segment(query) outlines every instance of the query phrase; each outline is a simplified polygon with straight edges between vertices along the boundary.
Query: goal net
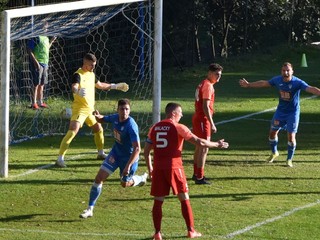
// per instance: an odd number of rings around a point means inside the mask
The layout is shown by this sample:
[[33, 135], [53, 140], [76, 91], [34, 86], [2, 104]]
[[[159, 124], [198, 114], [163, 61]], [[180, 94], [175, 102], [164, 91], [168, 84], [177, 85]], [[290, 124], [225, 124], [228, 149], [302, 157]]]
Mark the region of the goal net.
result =
[[[160, 79], [159, 69], [155, 70], [155, 66], [161, 66], [155, 56], [161, 56], [161, 40], [157, 43], [157, 29], [155, 32], [155, 12], [158, 0], [124, 0], [114, 1], [90, 0], [75, 2], [33, 7], [4, 11], [2, 19], [1, 68], [1, 135], [1, 162], [2, 176], [7, 176], [7, 152], [6, 145], [48, 135], [65, 134], [68, 128], [69, 122], [63, 113], [65, 109], [71, 107], [72, 97], [70, 80], [73, 73], [81, 66], [84, 54], [89, 52], [94, 54], [97, 58], [97, 64], [95, 69], [96, 77], [102, 82], [126, 82], [130, 88], [127, 93], [116, 91], [96, 91], [96, 107], [102, 114], [115, 113], [118, 98], [129, 98], [131, 102], [131, 114], [137, 122], [141, 133], [145, 133], [153, 122], [160, 117], [160, 87], [154, 84], [154, 79]], [[31, 105], [34, 88], [30, 67], [32, 63], [28, 51], [28, 40], [37, 36], [57, 37], [50, 49], [49, 72], [49, 81], [44, 90], [44, 99], [50, 108], [31, 109]], [[90, 134], [90, 129], [85, 127], [80, 130], [80, 134]], [[46, 22], [48, 27], [44, 28]]]

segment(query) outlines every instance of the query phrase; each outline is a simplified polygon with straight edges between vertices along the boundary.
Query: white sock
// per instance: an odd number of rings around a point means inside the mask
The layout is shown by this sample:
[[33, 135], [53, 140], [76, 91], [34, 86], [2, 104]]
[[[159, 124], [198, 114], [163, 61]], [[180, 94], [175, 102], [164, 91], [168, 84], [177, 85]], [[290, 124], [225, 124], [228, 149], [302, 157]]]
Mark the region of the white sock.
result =
[[94, 206], [88, 206], [88, 209], [86, 210], [90, 210], [93, 211]]
[[134, 182], [133, 186], [137, 186], [141, 183], [143, 179], [142, 176], [134, 175], [132, 178]]
[[105, 150], [98, 150], [98, 155], [102, 155], [105, 154], [104, 151]]

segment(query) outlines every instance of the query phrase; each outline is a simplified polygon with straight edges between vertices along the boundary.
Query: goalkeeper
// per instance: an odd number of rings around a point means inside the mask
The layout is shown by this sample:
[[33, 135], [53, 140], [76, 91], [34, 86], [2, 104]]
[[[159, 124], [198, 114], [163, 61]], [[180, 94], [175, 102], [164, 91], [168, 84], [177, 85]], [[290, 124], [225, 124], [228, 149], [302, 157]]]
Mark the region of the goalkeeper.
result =
[[98, 152], [97, 159], [103, 159], [107, 156], [104, 152], [104, 138], [103, 129], [100, 123], [98, 123], [93, 115], [95, 100], [95, 88], [103, 90], [108, 90], [113, 89], [128, 92], [129, 86], [125, 83], [112, 84], [101, 82], [95, 78], [94, 70], [97, 60], [93, 54], [87, 53], [84, 57], [82, 67], [77, 70], [73, 75], [72, 80], [72, 88], [74, 100], [72, 104], [72, 115], [71, 117], [68, 131], [62, 140], [60, 146], [59, 155], [55, 166], [62, 167], [66, 167], [64, 157], [70, 144], [84, 123], [90, 127], [94, 134], [94, 139]]

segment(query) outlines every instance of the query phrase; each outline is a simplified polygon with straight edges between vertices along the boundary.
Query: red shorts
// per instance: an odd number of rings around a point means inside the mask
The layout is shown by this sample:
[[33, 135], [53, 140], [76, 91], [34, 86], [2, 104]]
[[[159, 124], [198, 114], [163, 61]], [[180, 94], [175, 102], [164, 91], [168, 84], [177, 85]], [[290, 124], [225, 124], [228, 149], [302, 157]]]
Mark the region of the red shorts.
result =
[[152, 178], [151, 191], [150, 195], [157, 197], [166, 196], [170, 194], [170, 188], [172, 188], [172, 191], [175, 196], [179, 193], [185, 193], [189, 191], [185, 174], [183, 168], [179, 168], [177, 169], [171, 169], [173, 170], [167, 169], [153, 170], [152, 174]]
[[198, 117], [197, 115], [193, 115], [192, 120], [192, 125], [193, 129], [192, 132], [197, 136], [201, 138], [208, 139], [212, 138], [211, 137], [211, 125], [209, 121], [206, 116], [204, 117]]

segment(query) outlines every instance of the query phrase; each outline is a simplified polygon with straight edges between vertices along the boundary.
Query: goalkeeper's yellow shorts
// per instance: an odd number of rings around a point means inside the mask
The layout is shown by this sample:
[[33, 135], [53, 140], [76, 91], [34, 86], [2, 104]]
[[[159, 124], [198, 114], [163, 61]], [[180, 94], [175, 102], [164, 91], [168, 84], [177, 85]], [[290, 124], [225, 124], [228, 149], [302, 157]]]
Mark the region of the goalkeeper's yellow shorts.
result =
[[88, 127], [92, 127], [93, 125], [97, 123], [97, 122], [93, 114], [92, 115], [93, 110], [88, 108], [85, 108], [75, 109], [73, 107], [72, 112], [71, 121], [75, 121], [79, 122], [81, 127], [83, 126], [83, 122], [84, 124], [85, 122]]

